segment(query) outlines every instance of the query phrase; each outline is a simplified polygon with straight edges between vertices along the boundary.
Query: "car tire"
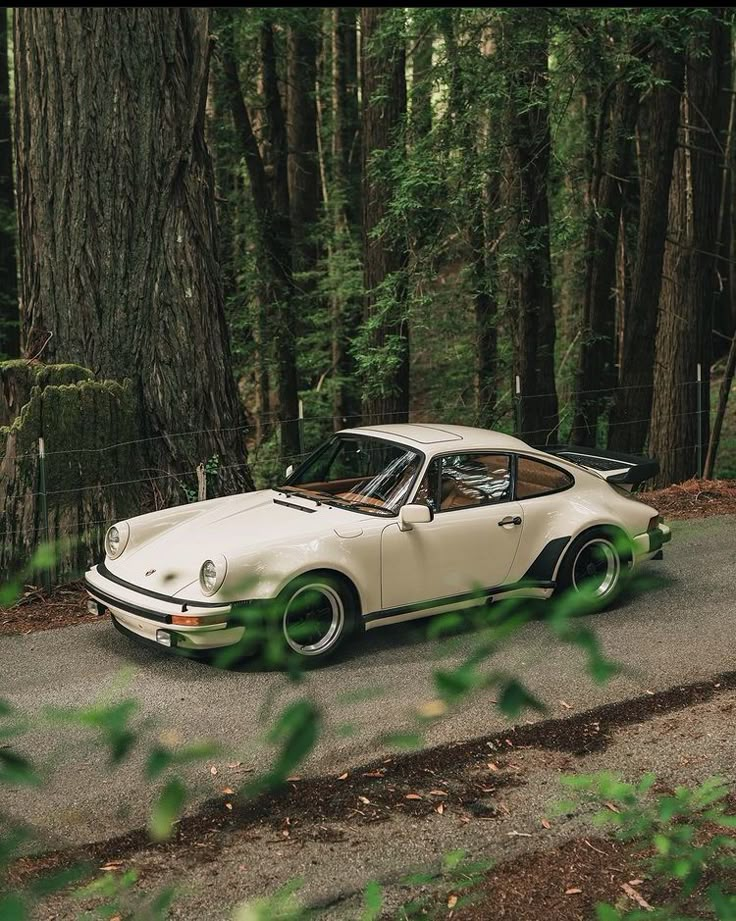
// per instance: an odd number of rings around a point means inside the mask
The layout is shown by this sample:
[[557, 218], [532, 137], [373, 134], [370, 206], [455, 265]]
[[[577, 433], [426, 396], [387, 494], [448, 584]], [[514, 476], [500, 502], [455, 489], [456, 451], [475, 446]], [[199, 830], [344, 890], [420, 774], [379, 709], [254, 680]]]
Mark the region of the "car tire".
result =
[[351, 584], [329, 573], [317, 571], [298, 578], [288, 585], [279, 596], [278, 612], [282, 646], [287, 662], [305, 667], [314, 667], [332, 659], [359, 630], [359, 606], [357, 594]]
[[574, 540], [566, 552], [558, 572], [556, 594], [572, 594], [583, 601], [584, 613], [595, 613], [609, 606], [619, 595], [625, 584], [631, 561], [630, 542], [624, 533], [614, 528], [595, 528], [581, 534]]

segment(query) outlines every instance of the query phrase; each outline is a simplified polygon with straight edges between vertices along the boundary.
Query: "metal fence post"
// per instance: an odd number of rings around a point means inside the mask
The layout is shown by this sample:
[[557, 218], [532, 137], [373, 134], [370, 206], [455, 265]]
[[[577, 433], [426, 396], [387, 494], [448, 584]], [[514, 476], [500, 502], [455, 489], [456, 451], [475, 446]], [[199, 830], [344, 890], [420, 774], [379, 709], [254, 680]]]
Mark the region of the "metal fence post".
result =
[[[50, 532], [48, 510], [46, 482], [46, 462], [44, 438], [40, 436], [38, 440], [39, 462], [39, 497], [41, 509], [41, 514], [46, 544], [50, 544]], [[46, 591], [49, 592], [51, 588], [51, 579], [50, 569], [48, 565], [44, 565], [42, 569], [43, 584]]]
[[304, 455], [305, 451], [304, 444], [304, 407], [301, 397], [298, 401], [298, 411], [299, 415], [298, 420], [298, 431], [300, 455]]
[[703, 466], [702, 462], [703, 456], [703, 436], [702, 413], [703, 405], [702, 382], [702, 366], [699, 362], [697, 365], [697, 381], [696, 385], [697, 391], [697, 411], [696, 415], [697, 423], [697, 469], [698, 477], [702, 479], [703, 471]]
[[515, 377], [515, 396], [514, 400], [515, 406], [515, 433], [517, 437], [520, 437], [522, 428], [522, 401], [520, 375], [516, 374]]

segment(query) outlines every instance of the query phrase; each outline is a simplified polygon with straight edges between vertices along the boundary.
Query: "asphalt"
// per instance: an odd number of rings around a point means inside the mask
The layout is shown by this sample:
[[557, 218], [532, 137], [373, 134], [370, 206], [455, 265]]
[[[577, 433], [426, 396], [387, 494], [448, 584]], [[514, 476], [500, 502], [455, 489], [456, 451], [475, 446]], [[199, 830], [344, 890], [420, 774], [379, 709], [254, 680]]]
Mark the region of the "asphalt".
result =
[[[477, 642], [472, 632], [445, 642], [426, 638], [426, 621], [371, 631], [338, 664], [313, 672], [296, 688], [281, 675], [244, 666], [227, 672], [205, 663], [178, 659], [131, 643], [105, 622], [22, 636], [0, 638], [0, 697], [10, 701], [20, 712], [42, 720], [23, 740], [22, 749], [45, 770], [48, 782], [44, 789], [2, 787], [0, 809], [32, 824], [38, 832], [37, 849], [105, 840], [145, 824], [154, 790], [143, 774], [145, 743], [138, 744], [131, 757], [115, 767], [106, 762], [92, 742], [93, 733], [48, 715], [54, 709], [116, 702], [132, 696], [140, 703], [134, 722], [146, 739], [159, 738], [175, 745], [210, 739], [223, 745], [222, 753], [184, 771], [196, 794], [189, 808], [267, 767], [274, 752], [266, 740], [268, 722], [289, 699], [307, 694], [323, 709], [325, 721], [319, 744], [300, 774], [337, 774], [389, 752], [381, 737], [415, 725], [416, 713], [435, 697], [432, 675], [439, 664], [459, 663]], [[580, 651], [557, 642], [542, 621], [525, 625], [493, 662], [506, 673], [519, 676], [548, 706], [547, 716], [563, 717], [596, 706], [736, 669], [733, 623], [736, 612], [736, 519], [726, 517], [676, 523], [665, 561], [648, 565], [658, 584], [643, 594], [624, 597], [613, 610], [591, 619], [606, 653], [626, 666], [623, 673], [605, 685], [593, 684]], [[477, 693], [457, 710], [432, 723], [425, 736], [425, 745], [456, 742], [495, 732], [509, 724], [497, 709], [493, 689]]]

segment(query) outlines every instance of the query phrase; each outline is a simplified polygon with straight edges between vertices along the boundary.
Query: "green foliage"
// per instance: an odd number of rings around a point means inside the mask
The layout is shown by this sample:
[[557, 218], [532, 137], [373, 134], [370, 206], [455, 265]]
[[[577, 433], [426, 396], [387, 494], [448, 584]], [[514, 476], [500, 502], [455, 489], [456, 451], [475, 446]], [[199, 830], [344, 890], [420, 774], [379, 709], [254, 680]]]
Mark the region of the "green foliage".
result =
[[609, 773], [590, 776], [573, 776], [565, 779], [564, 784], [585, 802], [599, 802], [607, 804], [593, 819], [600, 825], [613, 826], [616, 836], [624, 842], [634, 842], [651, 852], [644, 865], [644, 870], [657, 889], [659, 904], [651, 911], [626, 911], [610, 905], [600, 905], [597, 909], [598, 921], [640, 921], [645, 917], [658, 921], [683, 921], [692, 916], [705, 916], [727, 921], [735, 916], [736, 894], [724, 891], [718, 880], [729, 878], [736, 866], [736, 815], [731, 814], [730, 789], [722, 778], [711, 778], [693, 788], [681, 786], [672, 791], [655, 792], [656, 777], [649, 773], [635, 783], [626, 782]]

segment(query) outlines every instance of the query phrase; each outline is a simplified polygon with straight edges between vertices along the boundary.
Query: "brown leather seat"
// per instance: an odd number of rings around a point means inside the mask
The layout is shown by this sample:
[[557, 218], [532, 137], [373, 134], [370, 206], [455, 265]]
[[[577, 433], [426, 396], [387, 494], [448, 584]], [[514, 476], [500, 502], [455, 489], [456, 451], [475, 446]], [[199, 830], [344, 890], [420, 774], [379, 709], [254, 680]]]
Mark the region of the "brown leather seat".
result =
[[443, 474], [441, 480], [441, 500], [440, 509], [443, 510], [466, 507], [477, 505], [482, 501], [482, 494], [477, 490], [453, 476], [447, 474]]

